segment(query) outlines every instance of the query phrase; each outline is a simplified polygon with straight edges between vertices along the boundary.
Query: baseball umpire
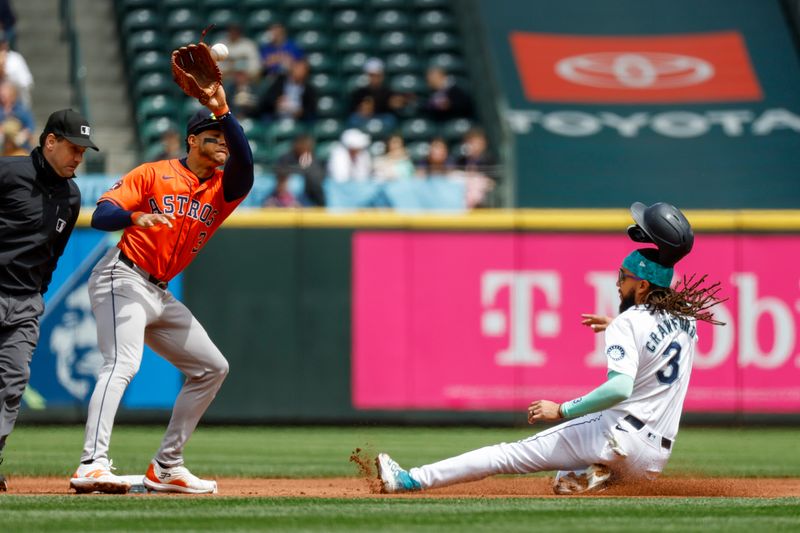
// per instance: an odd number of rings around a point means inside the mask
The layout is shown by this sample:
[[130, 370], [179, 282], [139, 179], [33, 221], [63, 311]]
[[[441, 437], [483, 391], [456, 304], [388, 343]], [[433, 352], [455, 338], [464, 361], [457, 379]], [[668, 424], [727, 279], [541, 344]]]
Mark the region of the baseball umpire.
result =
[[90, 276], [89, 293], [97, 323], [98, 345], [104, 359], [88, 409], [84, 446], [80, 463], [69, 485], [77, 492], [127, 493], [131, 486], [125, 479], [113, 474], [108, 454], [115, 414], [127, 385], [139, 369], [144, 343], [181, 370], [186, 379], [177, 398], [163, 442], [148, 468], [143, 484], [153, 491], [193, 493], [214, 493], [217, 489], [216, 481], [199, 479], [183, 465], [183, 448], [229, 372], [227, 361], [191, 312], [168, 291], [168, 282], [181, 272], [197, 255], [217, 229], [247, 195], [253, 184], [253, 157], [241, 126], [229, 111], [221, 84], [205, 104], [207, 109], [199, 111], [189, 120], [186, 133], [187, 157], [146, 163], [132, 170], [100, 198], [92, 220], [93, 227], [107, 231], [123, 230], [122, 240], [99, 261]]
[[[29, 379], [29, 364], [39, 337], [39, 318], [44, 310], [43, 295], [47, 290], [54, 270], [72, 232], [80, 211], [80, 191], [72, 180], [87, 148], [98, 149], [90, 138], [91, 129], [87, 120], [75, 111], [64, 109], [51, 114], [39, 139], [39, 145], [28, 156], [0, 157], [0, 270], [0, 463], [7, 438], [14, 428], [22, 397]], [[0, 474], [0, 491], [7, 490], [7, 480]]]

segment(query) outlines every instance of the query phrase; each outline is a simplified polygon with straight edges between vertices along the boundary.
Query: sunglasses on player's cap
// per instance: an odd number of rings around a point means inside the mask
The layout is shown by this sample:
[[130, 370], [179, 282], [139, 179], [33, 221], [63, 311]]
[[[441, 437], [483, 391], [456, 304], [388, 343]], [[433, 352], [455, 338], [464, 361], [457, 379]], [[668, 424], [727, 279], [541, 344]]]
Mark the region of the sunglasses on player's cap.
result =
[[93, 149], [99, 152], [99, 149], [90, 138], [91, 128], [87, 120], [79, 113], [70, 109], [63, 109], [52, 113], [49, 117], [43, 131], [44, 136], [51, 133], [64, 138], [73, 144]]

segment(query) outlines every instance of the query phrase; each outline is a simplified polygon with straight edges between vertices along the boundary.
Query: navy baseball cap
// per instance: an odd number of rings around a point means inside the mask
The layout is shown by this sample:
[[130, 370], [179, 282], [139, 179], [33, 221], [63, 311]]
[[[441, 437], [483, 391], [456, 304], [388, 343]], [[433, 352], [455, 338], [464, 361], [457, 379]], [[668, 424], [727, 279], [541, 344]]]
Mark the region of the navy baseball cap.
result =
[[190, 118], [187, 124], [186, 135], [196, 135], [204, 131], [212, 129], [221, 129], [221, 126], [216, 116], [207, 109], [200, 109]]
[[43, 131], [42, 136], [45, 137], [50, 133], [63, 137], [70, 142], [76, 145], [94, 149], [94, 150], [99, 151], [98, 147], [93, 143], [90, 137], [91, 132], [91, 128], [87, 120], [79, 113], [70, 109], [63, 109], [58, 111], [53, 112], [49, 117]]

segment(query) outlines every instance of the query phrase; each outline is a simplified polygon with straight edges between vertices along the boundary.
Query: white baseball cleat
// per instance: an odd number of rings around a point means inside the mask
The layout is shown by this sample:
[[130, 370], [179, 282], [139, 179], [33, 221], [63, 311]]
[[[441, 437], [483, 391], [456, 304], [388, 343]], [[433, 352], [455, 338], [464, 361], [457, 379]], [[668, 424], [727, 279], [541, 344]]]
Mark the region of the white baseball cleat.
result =
[[375, 461], [379, 478], [382, 483], [382, 492], [389, 493], [395, 493], [421, 490], [421, 486], [419, 482], [411, 477], [407, 471], [401, 468], [397, 462], [392, 459], [388, 454], [379, 453]]
[[113, 468], [112, 461], [98, 460], [88, 464], [80, 464], [70, 480], [70, 488], [74, 489], [77, 493], [89, 493], [96, 492], [112, 494], [125, 494], [131, 489], [131, 483], [112, 473]]
[[572, 495], [590, 492], [599, 492], [608, 488], [611, 472], [606, 466], [598, 464], [594, 464], [582, 470], [572, 471], [560, 471], [557, 473], [553, 483], [553, 489], [556, 494], [563, 495]]
[[181, 465], [167, 468], [161, 466], [154, 460], [150, 464], [143, 482], [146, 488], [152, 491], [163, 492], [174, 492], [194, 494], [213, 494], [217, 493], [217, 483], [213, 480], [203, 480], [194, 475], [185, 467]]

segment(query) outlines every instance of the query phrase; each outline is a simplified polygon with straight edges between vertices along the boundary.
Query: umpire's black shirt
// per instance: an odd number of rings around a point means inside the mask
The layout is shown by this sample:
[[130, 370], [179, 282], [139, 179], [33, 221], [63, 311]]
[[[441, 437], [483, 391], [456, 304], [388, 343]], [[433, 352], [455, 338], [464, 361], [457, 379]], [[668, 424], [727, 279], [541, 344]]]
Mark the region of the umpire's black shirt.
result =
[[79, 215], [80, 207], [80, 192], [73, 180], [58, 176], [43, 156], [41, 149], [37, 147], [32, 151], [30, 156], [0, 157], [0, 291], [9, 294], [20, 294], [45, 293], [49, 284], [58, 259], [62, 254]]

